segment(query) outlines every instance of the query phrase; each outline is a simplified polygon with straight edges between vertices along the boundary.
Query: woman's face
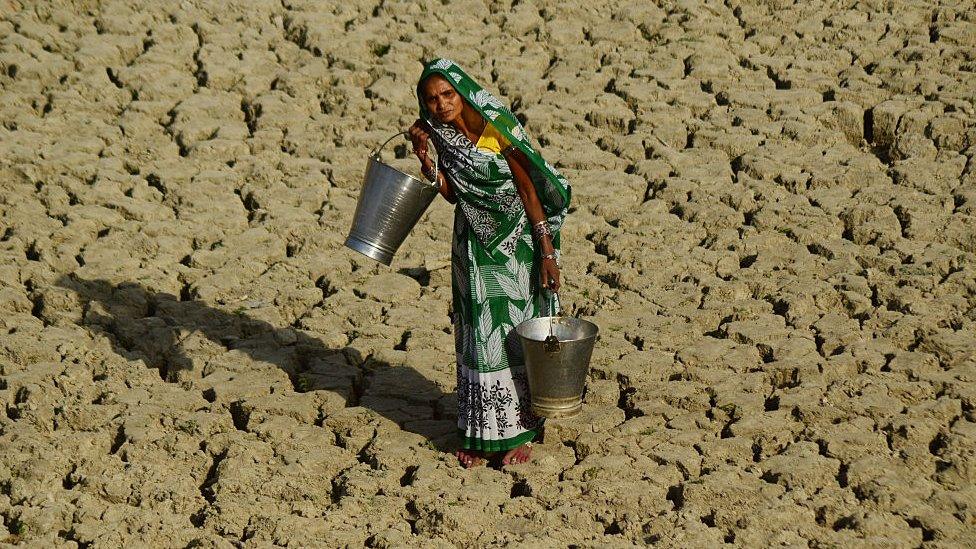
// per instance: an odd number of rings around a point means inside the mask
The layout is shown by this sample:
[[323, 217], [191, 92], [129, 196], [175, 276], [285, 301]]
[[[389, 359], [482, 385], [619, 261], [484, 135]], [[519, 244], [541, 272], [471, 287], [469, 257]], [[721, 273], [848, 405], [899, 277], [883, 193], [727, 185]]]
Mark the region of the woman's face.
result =
[[460, 117], [463, 107], [463, 99], [444, 77], [435, 74], [425, 79], [421, 86], [421, 92], [425, 105], [430, 113], [440, 122], [449, 123]]

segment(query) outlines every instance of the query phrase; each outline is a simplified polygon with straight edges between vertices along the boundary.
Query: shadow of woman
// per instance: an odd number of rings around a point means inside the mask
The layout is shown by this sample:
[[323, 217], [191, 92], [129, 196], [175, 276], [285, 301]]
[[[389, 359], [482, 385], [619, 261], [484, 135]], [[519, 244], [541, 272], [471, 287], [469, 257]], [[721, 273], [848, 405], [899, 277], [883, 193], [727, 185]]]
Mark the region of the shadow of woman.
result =
[[330, 348], [319, 339], [289, 327], [279, 328], [241, 312], [230, 312], [214, 308], [195, 300], [183, 300], [172, 294], [151, 291], [136, 282], [111, 283], [105, 280], [88, 280], [64, 275], [56, 284], [76, 294], [82, 305], [83, 314], [79, 324], [91, 331], [105, 335], [116, 353], [132, 360], [141, 359], [167, 382], [180, 383], [190, 382], [203, 387], [203, 397], [212, 402], [221, 397], [222, 381], [271, 384], [273, 376], [261, 372], [261, 363], [272, 364], [286, 374], [296, 392], [327, 391], [342, 398], [347, 406], [362, 406], [398, 424], [402, 429], [423, 436], [438, 450], [449, 451], [454, 449], [456, 428], [452, 421], [452, 395], [445, 394], [436, 384], [409, 366], [392, 364], [363, 354], [353, 347]]

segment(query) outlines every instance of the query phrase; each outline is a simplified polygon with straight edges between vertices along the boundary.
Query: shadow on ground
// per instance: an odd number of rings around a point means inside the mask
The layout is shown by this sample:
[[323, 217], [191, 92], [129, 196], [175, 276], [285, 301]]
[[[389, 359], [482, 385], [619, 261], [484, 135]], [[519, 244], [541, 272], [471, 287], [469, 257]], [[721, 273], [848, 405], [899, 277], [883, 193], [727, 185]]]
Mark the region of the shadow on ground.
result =
[[341, 395], [348, 406], [363, 406], [397, 423], [404, 430], [421, 435], [442, 451], [451, 451], [457, 445], [451, 414], [450, 398], [433, 382], [409, 366], [388, 364], [351, 347], [330, 348], [320, 340], [290, 327], [279, 328], [241, 312], [229, 312], [211, 307], [199, 300], [183, 300], [173, 294], [151, 291], [136, 282], [113, 283], [103, 280], [85, 280], [71, 275], [58, 279], [57, 285], [75, 293], [81, 302], [83, 314], [79, 324], [91, 331], [106, 335], [116, 353], [130, 360], [142, 359], [147, 365], [158, 370], [162, 380], [175, 383], [193, 382], [204, 387], [203, 396], [213, 403], [219, 385], [209, 383], [208, 376], [226, 376], [231, 373], [253, 380], [260, 379], [260, 363], [272, 364], [285, 372], [296, 392], [329, 391]]

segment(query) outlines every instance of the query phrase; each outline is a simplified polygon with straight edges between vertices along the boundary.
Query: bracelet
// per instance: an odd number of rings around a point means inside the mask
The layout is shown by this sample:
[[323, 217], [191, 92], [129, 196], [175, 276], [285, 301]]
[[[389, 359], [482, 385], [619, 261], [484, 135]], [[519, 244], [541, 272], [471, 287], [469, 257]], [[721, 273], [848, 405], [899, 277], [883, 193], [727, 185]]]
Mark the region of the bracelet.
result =
[[558, 267], [558, 259], [555, 253], [551, 253], [549, 254], [545, 254], [541, 255], [541, 259], [543, 260], [550, 259], [556, 262], [556, 266]]
[[513, 145], [510, 144], [503, 149], [502, 149], [500, 153], [502, 156], [507, 158], [507, 156], [517, 148]]
[[541, 240], [545, 236], [552, 236], [552, 233], [548, 225], [545, 221], [540, 221], [532, 226], [532, 234], [535, 240]]

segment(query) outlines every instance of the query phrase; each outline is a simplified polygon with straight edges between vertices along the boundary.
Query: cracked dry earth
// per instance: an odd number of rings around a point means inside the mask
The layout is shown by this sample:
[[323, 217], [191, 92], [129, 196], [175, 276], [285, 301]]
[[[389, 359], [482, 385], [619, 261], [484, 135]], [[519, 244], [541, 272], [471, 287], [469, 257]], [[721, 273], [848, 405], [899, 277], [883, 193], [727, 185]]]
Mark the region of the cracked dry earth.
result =
[[[475, 546], [738, 545], [937, 547], [972, 546], [976, 530], [976, 9], [971, 2], [664, 2], [657, 6], [484, 2], [140, 1], [5, 2], [0, 2], [0, 403], [0, 541], [39, 547]], [[422, 58], [450, 56], [512, 104], [546, 153], [575, 184], [575, 207], [565, 231], [565, 300], [603, 328], [580, 419], [551, 423], [531, 465], [464, 471], [447, 453], [455, 445], [453, 338], [448, 318], [450, 206], [438, 200], [388, 269], [343, 248], [368, 150], [415, 119], [413, 88]], [[401, 142], [387, 156], [408, 154]]]

